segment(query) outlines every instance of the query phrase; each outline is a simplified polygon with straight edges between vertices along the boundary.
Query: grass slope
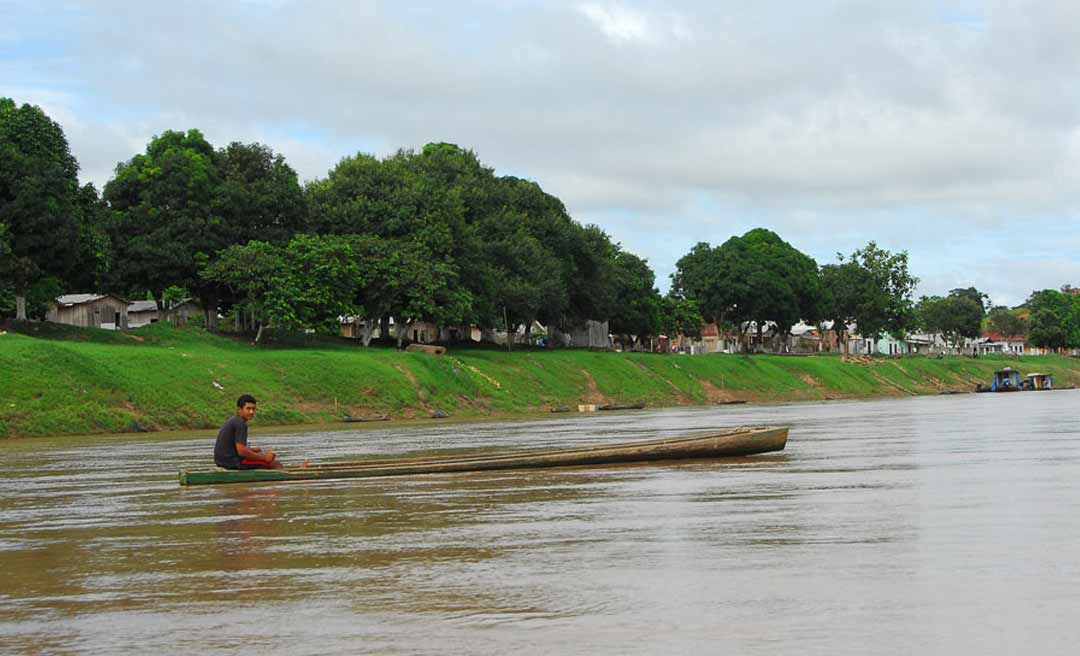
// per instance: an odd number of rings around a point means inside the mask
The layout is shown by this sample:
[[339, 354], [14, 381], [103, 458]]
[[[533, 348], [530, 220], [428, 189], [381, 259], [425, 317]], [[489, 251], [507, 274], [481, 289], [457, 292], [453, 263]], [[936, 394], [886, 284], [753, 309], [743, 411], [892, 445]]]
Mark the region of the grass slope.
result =
[[690, 357], [569, 351], [456, 349], [444, 357], [377, 348], [365, 349], [339, 339], [301, 340], [296, 344], [257, 347], [231, 338], [158, 324], [123, 333], [44, 324], [15, 324], [0, 336], [0, 437], [123, 432], [144, 428], [152, 430], [216, 428], [231, 412], [236, 396], [252, 392], [260, 400], [260, 424], [277, 425], [334, 421], [345, 415], [425, 416], [437, 407], [457, 416], [509, 415], [541, 411], [563, 404], [646, 401], [650, 406], [704, 404], [727, 400], [773, 401], [936, 393], [945, 390], [971, 390], [977, 382], [987, 382], [994, 370], [1010, 364], [1026, 374], [1036, 370], [1054, 374], [1059, 385], [1080, 384], [1080, 361], [1056, 356], [1017, 359], [924, 358], [876, 359], [870, 364], [848, 362], [835, 355], [809, 357], [708, 355]]

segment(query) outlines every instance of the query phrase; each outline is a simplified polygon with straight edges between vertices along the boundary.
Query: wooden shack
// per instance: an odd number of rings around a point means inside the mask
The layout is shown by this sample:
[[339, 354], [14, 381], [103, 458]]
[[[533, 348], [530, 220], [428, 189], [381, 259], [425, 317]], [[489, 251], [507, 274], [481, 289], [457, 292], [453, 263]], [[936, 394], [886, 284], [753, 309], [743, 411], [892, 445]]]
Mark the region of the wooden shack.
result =
[[50, 306], [45, 319], [51, 322], [83, 327], [92, 327], [110, 329], [128, 329], [128, 301], [110, 294], [71, 294], [58, 297]]
[[163, 313], [158, 310], [155, 300], [142, 300], [132, 302], [128, 306], [128, 325], [133, 328], [155, 323], [162, 319], [178, 325], [183, 325], [193, 317], [201, 315], [203, 310], [191, 300], [184, 300], [166, 309]]

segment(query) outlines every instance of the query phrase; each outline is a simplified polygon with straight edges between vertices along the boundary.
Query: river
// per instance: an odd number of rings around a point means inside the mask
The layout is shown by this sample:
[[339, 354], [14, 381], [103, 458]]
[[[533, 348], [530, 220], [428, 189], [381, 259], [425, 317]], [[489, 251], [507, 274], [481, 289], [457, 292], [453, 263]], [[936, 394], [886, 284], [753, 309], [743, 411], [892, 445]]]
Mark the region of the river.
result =
[[249, 654], [782, 654], [1072, 654], [1080, 637], [1080, 439], [1076, 412], [1080, 391], [1056, 391], [626, 412], [520, 422], [426, 425], [265, 436], [252, 424], [253, 443], [272, 444], [287, 462], [307, 458], [314, 462], [446, 448], [529, 447], [652, 438], [739, 424], [787, 424], [792, 430], [783, 453], [731, 460], [297, 483], [180, 488], [175, 470], [204, 464], [212, 450], [212, 434], [164, 439], [146, 435], [0, 441], [0, 654]]

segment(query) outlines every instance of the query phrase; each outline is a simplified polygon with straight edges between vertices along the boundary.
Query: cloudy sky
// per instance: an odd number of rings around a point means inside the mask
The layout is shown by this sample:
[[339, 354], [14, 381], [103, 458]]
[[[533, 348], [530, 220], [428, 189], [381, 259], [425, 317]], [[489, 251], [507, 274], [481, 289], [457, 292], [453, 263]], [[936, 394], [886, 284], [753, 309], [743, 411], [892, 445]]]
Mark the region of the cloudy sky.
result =
[[215, 145], [258, 140], [283, 153], [304, 180], [322, 177], [341, 157], [361, 151], [381, 155], [442, 140], [473, 149], [495, 172], [530, 178], [564, 201], [576, 220], [600, 225], [625, 247], [649, 259], [663, 291], [678, 259], [700, 240], [716, 244], [756, 226], [767, 227], [824, 264], [873, 240], [889, 250], [906, 250], [925, 295], [974, 284], [997, 303], [1018, 304], [1034, 289], [1080, 283], [1080, 6], [1076, 1], [688, 2], [477, 0], [426, 2], [235, 0], [172, 2], [0, 2], [0, 95], [39, 105], [64, 127], [85, 180], [104, 185], [116, 164], [143, 150], [150, 137], [166, 129], [200, 128]]

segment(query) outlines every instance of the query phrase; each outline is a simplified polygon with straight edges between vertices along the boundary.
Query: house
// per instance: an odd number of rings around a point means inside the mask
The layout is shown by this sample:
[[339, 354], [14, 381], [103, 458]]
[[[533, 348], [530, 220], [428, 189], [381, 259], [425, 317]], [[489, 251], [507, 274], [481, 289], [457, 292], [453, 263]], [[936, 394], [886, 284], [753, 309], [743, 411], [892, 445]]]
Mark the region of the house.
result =
[[[440, 327], [431, 322], [417, 320], [408, 323], [402, 336], [404, 340], [416, 343], [447, 342], [456, 342], [468, 339], [477, 342], [481, 341], [481, 330], [477, 327], [466, 325], [458, 325], [447, 327]], [[350, 315], [339, 317], [341, 336], [353, 339], [363, 339], [368, 323], [364, 318]], [[381, 329], [376, 321], [371, 328], [371, 339], [381, 339]], [[394, 318], [389, 318], [389, 337], [396, 339], [397, 332]]]
[[[128, 306], [128, 326], [134, 328], [158, 322], [161, 318], [156, 302], [152, 300], [132, 301]], [[168, 307], [163, 313], [166, 320], [179, 325], [186, 323], [194, 316], [202, 314], [201, 308], [191, 300], [187, 299]]]
[[1022, 336], [1006, 336], [996, 333], [985, 333], [982, 338], [975, 342], [975, 346], [976, 352], [980, 355], [1012, 355], [1021, 356], [1025, 354], [1025, 338]]
[[609, 325], [607, 321], [588, 320], [583, 324], [572, 328], [568, 331], [564, 332], [552, 327], [551, 336], [553, 344], [557, 346], [584, 348], [613, 349], [613, 341], [609, 331]]
[[159, 319], [159, 314], [156, 302], [153, 300], [141, 300], [130, 302], [127, 309], [129, 327], [133, 328], [157, 322]]
[[108, 294], [69, 294], [60, 296], [50, 305], [46, 315], [46, 321], [76, 326], [110, 329], [128, 329], [128, 302], [114, 295]]

